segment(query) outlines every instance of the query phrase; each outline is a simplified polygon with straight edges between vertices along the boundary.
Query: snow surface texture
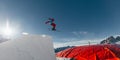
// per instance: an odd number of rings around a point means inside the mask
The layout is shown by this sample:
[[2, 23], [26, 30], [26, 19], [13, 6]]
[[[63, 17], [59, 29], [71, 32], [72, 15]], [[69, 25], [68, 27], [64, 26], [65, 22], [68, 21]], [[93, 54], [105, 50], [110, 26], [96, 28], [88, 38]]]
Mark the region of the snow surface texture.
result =
[[26, 35], [18, 39], [8, 41], [4, 43], [0, 44], [0, 60], [56, 60], [54, 51], [53, 44], [51, 39], [52, 38], [48, 36], [44, 36], [40, 35], [42, 36], [38, 35]]

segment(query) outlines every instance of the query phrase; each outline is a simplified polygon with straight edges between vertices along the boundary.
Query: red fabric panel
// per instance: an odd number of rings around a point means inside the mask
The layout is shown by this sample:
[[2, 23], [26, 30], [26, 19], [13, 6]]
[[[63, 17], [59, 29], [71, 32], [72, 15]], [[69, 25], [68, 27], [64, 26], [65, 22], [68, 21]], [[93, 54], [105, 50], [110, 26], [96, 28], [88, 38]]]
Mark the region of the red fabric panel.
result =
[[115, 45], [109, 44], [107, 45], [92, 45], [88, 46], [90, 45], [82, 46], [78, 46], [66, 49], [66, 50], [61, 51], [56, 54], [57, 57], [74, 58], [78, 60], [120, 60], [120, 45]]

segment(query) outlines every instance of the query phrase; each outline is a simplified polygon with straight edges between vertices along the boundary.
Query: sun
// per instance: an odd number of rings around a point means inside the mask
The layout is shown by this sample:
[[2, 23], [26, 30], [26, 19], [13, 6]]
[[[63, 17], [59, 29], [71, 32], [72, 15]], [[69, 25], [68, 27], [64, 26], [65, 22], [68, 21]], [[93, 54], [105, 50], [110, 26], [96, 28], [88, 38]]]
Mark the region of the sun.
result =
[[10, 28], [5, 28], [3, 32], [4, 35], [8, 36], [12, 35], [12, 29]]
[[3, 28], [2, 29], [2, 35], [6, 37], [10, 37], [13, 36], [15, 31], [14, 31], [12, 27], [10, 27], [8, 19], [6, 22], [6, 26]]

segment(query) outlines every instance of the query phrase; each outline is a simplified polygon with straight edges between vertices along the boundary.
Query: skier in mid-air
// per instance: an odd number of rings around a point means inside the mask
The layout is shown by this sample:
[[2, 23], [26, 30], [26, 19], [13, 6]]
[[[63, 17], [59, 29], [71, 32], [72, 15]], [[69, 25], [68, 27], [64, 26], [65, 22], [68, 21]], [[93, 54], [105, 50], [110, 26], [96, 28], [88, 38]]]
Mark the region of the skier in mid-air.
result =
[[53, 27], [51, 29], [52, 31], [56, 31], [56, 24], [54, 22], [54, 18], [48, 18], [48, 21], [45, 22], [45, 24], [49, 24]]

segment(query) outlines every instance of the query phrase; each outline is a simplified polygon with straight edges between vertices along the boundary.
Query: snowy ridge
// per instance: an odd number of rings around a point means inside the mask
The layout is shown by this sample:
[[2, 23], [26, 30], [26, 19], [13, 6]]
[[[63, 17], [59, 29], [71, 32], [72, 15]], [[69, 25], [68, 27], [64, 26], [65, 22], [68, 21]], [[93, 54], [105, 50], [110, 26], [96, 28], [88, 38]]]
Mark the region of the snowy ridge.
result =
[[39, 35], [26, 35], [22, 37], [21, 38], [5, 42], [5, 43], [0, 44], [0, 60], [56, 60], [55, 57], [55, 55], [52, 40], [51, 42], [51, 37], [47, 36], [44, 37]]

